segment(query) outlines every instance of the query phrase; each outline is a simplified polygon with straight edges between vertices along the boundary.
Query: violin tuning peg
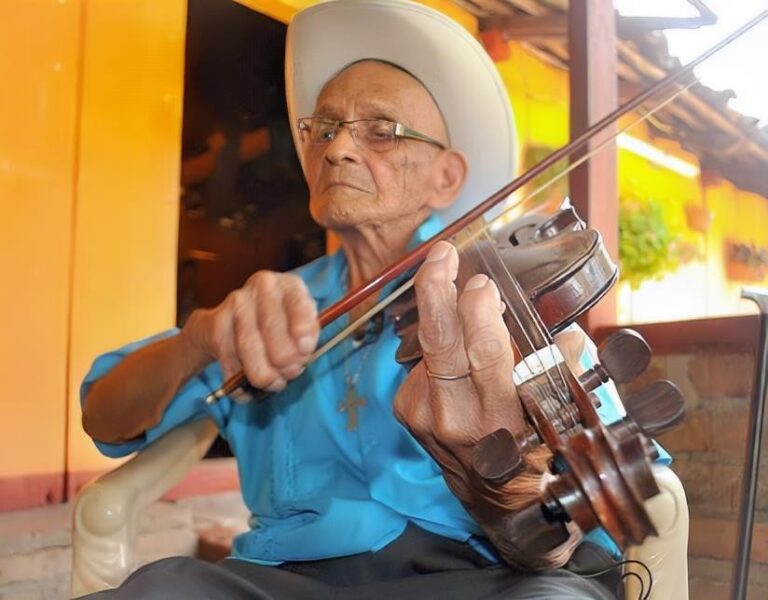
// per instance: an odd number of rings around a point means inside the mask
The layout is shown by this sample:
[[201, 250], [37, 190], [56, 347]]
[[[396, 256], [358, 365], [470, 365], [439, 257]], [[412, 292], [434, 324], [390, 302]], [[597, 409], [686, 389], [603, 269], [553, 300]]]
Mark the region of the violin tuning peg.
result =
[[633, 380], [645, 370], [650, 362], [651, 354], [650, 348], [640, 334], [630, 329], [621, 329], [607, 338], [599, 344], [597, 352], [599, 361], [602, 366], [616, 383], [626, 383]]
[[481, 478], [495, 485], [501, 485], [512, 479], [523, 470], [524, 466], [520, 447], [511, 432], [505, 428], [501, 428], [482, 438], [474, 447], [472, 453], [472, 467]]
[[540, 503], [536, 502], [516, 512], [510, 519], [506, 528], [513, 537], [512, 541], [515, 548], [523, 549], [529, 557], [545, 554], [568, 541], [570, 534], [564, 523], [557, 520], [550, 520], [544, 506]]
[[684, 398], [679, 390], [672, 382], [665, 380], [659, 380], [642, 389], [627, 396], [623, 399], [627, 412], [638, 425], [648, 434], [655, 434], [667, 430], [681, 421], [684, 415]]

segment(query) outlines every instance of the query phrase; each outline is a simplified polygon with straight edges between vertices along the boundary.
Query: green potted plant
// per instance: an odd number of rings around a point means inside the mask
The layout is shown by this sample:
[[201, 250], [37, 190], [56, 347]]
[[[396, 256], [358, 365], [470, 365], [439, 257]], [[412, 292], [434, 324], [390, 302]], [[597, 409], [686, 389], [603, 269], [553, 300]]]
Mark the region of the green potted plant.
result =
[[619, 210], [619, 255], [622, 279], [628, 282], [631, 288], [636, 289], [644, 281], [650, 279], [659, 279], [665, 274], [675, 270], [681, 263], [678, 251], [679, 233], [672, 230], [665, 217], [662, 205], [658, 201], [651, 199], [643, 201], [632, 199], [621, 199]]

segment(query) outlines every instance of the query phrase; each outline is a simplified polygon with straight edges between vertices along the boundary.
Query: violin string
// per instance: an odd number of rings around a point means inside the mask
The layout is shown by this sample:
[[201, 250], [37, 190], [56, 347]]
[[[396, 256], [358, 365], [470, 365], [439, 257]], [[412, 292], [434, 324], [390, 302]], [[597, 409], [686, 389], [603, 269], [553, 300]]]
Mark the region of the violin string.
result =
[[[633, 127], [671, 102], [687, 90], [699, 80], [694, 79], [686, 85], [682, 86], [657, 106], [652, 108], [642, 116], [635, 119], [623, 127], [618, 128], [614, 134], [568, 165], [562, 172], [558, 173], [518, 201], [507, 206], [492, 220], [484, 225], [478, 232], [469, 233], [468, 237], [453, 245], [460, 251], [489, 229], [494, 224], [511, 215], [514, 210], [523, 208], [527, 202], [534, 198], [573, 170], [593, 157], [618, 137], [622, 133]], [[363, 325], [374, 315], [383, 310], [414, 285], [412, 276], [386, 297], [379, 301], [370, 309], [360, 317], [356, 319], [312, 354], [310, 363], [325, 354]]]
[[[665, 106], [687, 91], [698, 80], [693, 78], [690, 82], [671, 92], [668, 97], [655, 107], [618, 129], [614, 135], [599, 143], [588, 153], [568, 165], [568, 167], [548, 180], [528, 194], [519, 202], [504, 208], [502, 212], [476, 232], [470, 232], [468, 238], [462, 240], [458, 246], [459, 252], [484, 235], [488, 236], [488, 231], [497, 223], [503, 222], [512, 211], [521, 207], [547, 189], [560, 179], [595, 155], [612, 142], [621, 134], [650, 117]], [[562, 407], [567, 403], [567, 383], [560, 362], [556, 360], [553, 347], [550, 345], [544, 350], [549, 352], [560, 386], [558, 386], [552, 377], [549, 370], [544, 368], [543, 362], [539, 354], [535, 353], [530, 357], [538, 361], [538, 365], [547, 375], [547, 380]], [[527, 368], [533, 372], [528, 363], [528, 357], [521, 353]], [[526, 334], [526, 341], [532, 346], [530, 338], [522, 325], [520, 329]], [[511, 274], [502, 261], [507, 277], [512, 278]], [[499, 291], [503, 293], [503, 286], [499, 286]], [[505, 302], [509, 308], [509, 301], [505, 297]], [[519, 325], [519, 319], [513, 314]], [[489, 266], [483, 256], [483, 261]]]
[[[545, 369], [543, 362], [528, 331], [517, 312], [511, 309], [512, 303], [504, 286], [497, 284], [497, 288], [511, 316], [523, 334], [528, 345], [535, 352], [522, 351], [517, 343], [513, 343], [522, 357], [522, 361], [531, 374], [536, 371], [529, 365], [529, 360], [535, 359], [536, 365], [541, 369], [561, 407], [565, 405], [567, 400], [561, 388], [557, 386], [551, 374], [550, 369]], [[533, 311], [526, 304], [525, 309], [538, 334], [545, 339], [549, 338], [549, 334], [541, 324], [537, 315], [532, 315]], [[483, 252], [479, 251], [478, 253], [488, 273], [492, 273], [496, 276], [500, 275], [491, 265]], [[504, 261], [500, 260], [501, 268], [504, 272], [503, 274], [511, 280], [513, 277]], [[550, 344], [548, 347], [554, 362], [555, 357]], [[491, 236], [487, 236], [491, 244], [491, 248], [493, 248]]]
[[[467, 245], [491, 229], [495, 223], [502, 222], [514, 209], [540, 194], [581, 164], [596, 154], [626, 131], [647, 119], [691, 88], [698, 81], [695, 77], [685, 85], [682, 85], [656, 106], [642, 114], [623, 127], [619, 127], [616, 133], [597, 145], [589, 152], [570, 164], [563, 172], [556, 174], [524, 197], [522, 201], [506, 208], [474, 235], [470, 234], [470, 239], [464, 241], [464, 245]], [[561, 385], [557, 386], [549, 375], [547, 379], [562, 407], [566, 404], [568, 395], [566, 378], [561, 368], [560, 362], [556, 360], [552, 346], [547, 347]], [[544, 370], [544, 366], [538, 353], [534, 353], [535, 357], [539, 362], [539, 366]], [[505, 265], [508, 277], [512, 277]], [[565, 395], [565, 400], [560, 396]], [[530, 368], [526, 361], [526, 367]]]
[[[534, 352], [523, 352], [513, 340], [515, 346], [522, 356], [522, 360], [529, 372], [534, 373], [535, 369], [531, 367], [529, 361], [536, 360], [535, 364], [545, 376], [549, 385], [561, 407], [565, 406], [568, 402], [567, 385], [565, 377], [552, 345], [548, 343], [545, 348], [536, 348], [532, 339], [517, 312], [511, 309], [512, 304], [509, 298], [504, 285], [497, 283], [497, 287], [512, 317], [525, 337], [525, 341]], [[530, 321], [534, 324], [535, 332], [544, 339], [550, 339], [550, 335], [531, 306], [525, 305]], [[494, 273], [497, 279], [499, 274], [491, 265], [482, 251], [478, 253], [485, 266], [487, 273]], [[538, 351], [548, 352], [553, 368], [547, 370]], [[509, 281], [514, 278], [504, 260], [499, 260], [504, 275]], [[493, 249], [493, 239], [487, 234], [488, 226], [478, 236], [484, 234]], [[560, 384], [559, 387], [552, 373], [554, 369]]]
[[[459, 248], [460, 250], [476, 239], [485, 234], [497, 223], [501, 222], [514, 210], [547, 189], [578, 166], [596, 154], [613, 141], [621, 134], [643, 121], [651, 117], [659, 110], [677, 98], [697, 82], [694, 77], [689, 83], [670, 93], [668, 97], [655, 107], [633, 120], [623, 127], [618, 128], [616, 133], [594, 147], [591, 151], [572, 163], [564, 170], [551, 178], [525, 196], [521, 202], [509, 206], [477, 232], [469, 237]], [[568, 396], [566, 379], [561, 367], [561, 363], [555, 359], [554, 348], [550, 345], [544, 350], [549, 352], [560, 384], [559, 387], [549, 374], [549, 370], [545, 370], [542, 359], [537, 352], [532, 356], [539, 362], [538, 366], [548, 374], [547, 379], [561, 406], [566, 405]], [[523, 358], [528, 369], [532, 371], [527, 362], [527, 356]], [[512, 277], [505, 265], [504, 266], [507, 276]], [[525, 340], [530, 344], [530, 339]], [[521, 327], [522, 332], [526, 329]], [[505, 300], [508, 307], [509, 302]]]
[[[615, 126], [619, 118], [629, 114], [673, 84], [680, 85], [679, 81], [684, 76], [692, 75], [694, 68], [726, 47], [768, 16], [768, 10], [765, 10], [682, 68], [677, 73], [673, 73], [658, 81], [640, 94], [600, 120], [569, 144], [557, 150], [534, 166], [527, 174], [521, 176], [484, 201], [475, 209], [469, 211], [464, 220], [471, 215], [481, 217], [479, 210], [481, 205], [487, 211], [501, 201], [503, 190], [509, 190], [507, 198], [519, 188], [521, 183], [533, 181], [532, 173], [541, 174], [560, 160], [570, 156], [574, 150], [580, 149], [594, 138], [594, 133], [600, 132], [609, 125]], [[647, 111], [647, 113], [611, 135], [601, 144], [584, 154], [582, 158], [571, 163], [569, 168], [549, 180], [528, 196], [535, 195], [584, 162], [630, 127], [654, 114], [699, 81], [694, 75], [688, 84], [673, 92], [668, 99]], [[242, 370], [229, 378], [217, 389], [205, 398], [206, 404], [212, 404], [247, 384], [247, 380]], [[356, 292], [358, 302], [369, 296], [384, 284], [376, 285], [377, 281], [373, 281], [366, 286], [361, 286]], [[334, 320], [348, 311], [339, 312], [344, 298], [329, 308], [328, 319]], [[418, 255], [422, 258], [432, 245], [425, 243], [420, 246]], [[403, 259], [404, 264], [415, 266], [414, 262]], [[447, 227], [451, 228], [463, 219], [459, 219]], [[378, 311], [389, 304], [381, 302]], [[387, 270], [380, 275], [391, 272]], [[508, 211], [514, 207], [509, 205]]]

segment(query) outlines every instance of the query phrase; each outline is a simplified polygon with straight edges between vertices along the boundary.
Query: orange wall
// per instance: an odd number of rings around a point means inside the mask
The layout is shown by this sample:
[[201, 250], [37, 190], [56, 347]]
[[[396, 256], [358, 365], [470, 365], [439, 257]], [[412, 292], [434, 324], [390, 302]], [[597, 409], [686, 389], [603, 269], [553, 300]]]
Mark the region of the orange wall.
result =
[[77, 136], [76, 119], [79, 78], [80, 2], [6, 0], [0, 3], [0, 69], [3, 91], [0, 95], [0, 274], [3, 290], [0, 299], [0, 380], [4, 383], [0, 403], [0, 476], [62, 473], [64, 468], [64, 428], [70, 300], [70, 274]]
[[5, 292], [0, 298], [0, 379], [3, 383], [0, 429], [0, 481], [26, 474], [54, 477], [65, 472], [104, 468], [109, 462], [98, 455], [80, 429], [77, 387], [95, 354], [174, 324], [183, 61], [186, 1], [182, 0], [6, 0], [0, 4], [0, 70], [4, 91], [0, 98], [0, 270]]
[[80, 135], [72, 297], [72, 327], [70, 336], [69, 435], [69, 470], [74, 471], [98, 469], [107, 463], [81, 429], [78, 386], [94, 357], [108, 349], [172, 326], [175, 321], [176, 271], [183, 76], [186, 5], [185, 0], [88, 0], [84, 30], [86, 50], [82, 66], [83, 89], [81, 101]]

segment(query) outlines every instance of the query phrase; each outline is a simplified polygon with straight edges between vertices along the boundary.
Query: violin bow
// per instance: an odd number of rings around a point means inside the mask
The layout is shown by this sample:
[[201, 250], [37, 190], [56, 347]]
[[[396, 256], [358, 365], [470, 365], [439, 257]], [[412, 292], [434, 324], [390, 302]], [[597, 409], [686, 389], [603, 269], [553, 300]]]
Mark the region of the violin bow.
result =
[[[545, 158], [523, 174], [516, 178], [447, 226], [443, 230], [415, 248], [408, 254], [382, 271], [371, 280], [356, 288], [321, 312], [318, 319], [321, 328], [330, 324], [396, 279], [421, 264], [434, 244], [440, 241], [448, 240], [561, 160], [582, 149], [598, 134], [653, 97], [680, 81], [702, 63], [762, 22], [768, 15], [768, 10], [764, 10], [722, 40], [675, 72], [660, 80], [595, 123], [580, 135]], [[237, 392], [247, 385], [247, 378], [242, 370], [227, 379], [219, 388], [205, 397], [205, 404], [213, 404], [223, 397]], [[384, 303], [380, 303], [368, 311], [342, 332], [327, 342], [312, 355], [311, 361], [332, 348], [364, 322], [383, 308]], [[632, 123], [614, 134], [596, 148], [570, 165], [568, 169], [558, 174], [543, 187], [560, 178], [585, 161], [606, 145], [614, 141], [618, 134], [636, 123]], [[697, 81], [694, 79], [660, 104], [649, 111], [640, 120], [644, 120], [685, 91]], [[400, 287], [389, 297], [390, 301], [405, 292], [413, 283], [409, 282]], [[272, 394], [259, 389], [258, 401]]]

